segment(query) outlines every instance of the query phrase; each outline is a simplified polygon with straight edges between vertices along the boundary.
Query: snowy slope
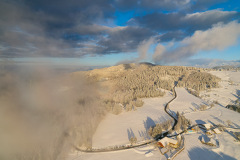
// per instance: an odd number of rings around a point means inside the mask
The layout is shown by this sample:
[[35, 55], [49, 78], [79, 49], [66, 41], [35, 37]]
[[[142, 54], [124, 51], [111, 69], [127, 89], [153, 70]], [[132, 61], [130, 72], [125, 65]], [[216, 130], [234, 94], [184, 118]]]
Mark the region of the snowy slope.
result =
[[[221, 78], [220, 86], [221, 86], [220, 88], [216, 88], [212, 89], [209, 91], [205, 91], [201, 92], [200, 96], [207, 101], [216, 101], [220, 103], [224, 107], [228, 105], [228, 104], [232, 104], [237, 98], [237, 93], [239, 93], [240, 95], [240, 72], [222, 71], [211, 71], [210, 73], [220, 78]], [[233, 81], [233, 83], [230, 82]]]
[[170, 118], [164, 111], [164, 106], [169, 100], [173, 98], [169, 91], [164, 97], [158, 98], [154, 98], [144, 99], [144, 106], [136, 109], [138, 110], [136, 111], [124, 112], [119, 115], [108, 114], [105, 118], [99, 125], [93, 137], [93, 147], [99, 147], [119, 145], [129, 143], [130, 134], [134, 134], [138, 140], [143, 140], [148, 138], [146, 133], [146, 129], [155, 124]]
[[[189, 110], [184, 114], [186, 118], [190, 119], [194, 123], [202, 123], [202, 122], [214, 124], [220, 124], [227, 125], [226, 121], [229, 120], [233, 122], [232, 127], [240, 128], [240, 114], [231, 110], [225, 108], [220, 105], [216, 105], [212, 108], [205, 111], [194, 111], [190, 109], [192, 104], [194, 104], [192, 107], [197, 104], [204, 103], [204, 101], [198, 98], [191, 95], [183, 88], [176, 88], [177, 95], [179, 95], [170, 106], [170, 109], [176, 111], [184, 111]], [[177, 156], [177, 159], [185, 159], [183, 160], [192, 159], [205, 159], [209, 160], [216, 159], [240, 159], [240, 142], [235, 142], [233, 137], [228, 133], [222, 133], [221, 135], [217, 135], [217, 140], [219, 141], [220, 147], [217, 149], [213, 149], [202, 144], [199, 142], [198, 138], [201, 134], [195, 134], [185, 135], [185, 149], [182, 153]]]
[[[192, 120], [192, 124], [202, 122], [216, 124], [226, 124], [227, 119], [228, 120], [232, 121], [232, 127], [240, 127], [240, 114], [225, 108], [223, 106], [231, 101], [236, 99], [236, 96], [231, 96], [240, 90], [238, 83], [240, 74], [240, 72], [233, 73], [229, 72], [215, 72], [214, 74], [222, 78], [221, 87], [202, 94], [211, 94], [211, 97], [204, 97], [204, 100], [196, 97], [190, 94], [183, 88], [175, 88], [178, 96], [169, 106], [170, 110], [176, 113], [178, 110], [180, 113], [184, 112], [185, 117]], [[128, 112], [124, 112], [119, 115], [108, 114], [98, 127], [93, 139], [93, 147], [100, 147], [116, 145], [129, 143], [129, 135], [128, 131], [134, 134], [140, 140], [146, 138], [146, 127], [169, 118], [169, 117], [164, 111], [164, 104], [168, 102], [173, 97], [169, 92], [165, 97], [144, 99], [145, 105], [136, 111]], [[214, 139], [219, 143], [219, 147], [210, 147], [203, 144], [198, 140], [202, 133], [194, 134], [185, 134], [185, 149], [174, 159], [182, 159], [186, 160], [190, 159], [199, 160], [227, 159], [231, 160], [240, 159], [240, 142], [235, 142], [233, 137], [230, 132], [226, 132], [214, 136]], [[164, 160], [166, 157], [160, 154], [159, 150], [150, 146], [146, 146], [144, 147], [122, 151], [109, 152], [105, 153], [85, 153], [79, 152], [69, 155], [68, 160], [81, 160], [79, 159], [88, 160], [123, 160], [121, 159], [130, 160], [143, 160], [147, 159], [151, 160], [160, 159]], [[216, 99], [222, 103], [204, 111], [194, 110], [201, 104], [205, 104], [209, 101], [212, 101]], [[228, 84], [230, 78], [238, 85], [232, 85]]]

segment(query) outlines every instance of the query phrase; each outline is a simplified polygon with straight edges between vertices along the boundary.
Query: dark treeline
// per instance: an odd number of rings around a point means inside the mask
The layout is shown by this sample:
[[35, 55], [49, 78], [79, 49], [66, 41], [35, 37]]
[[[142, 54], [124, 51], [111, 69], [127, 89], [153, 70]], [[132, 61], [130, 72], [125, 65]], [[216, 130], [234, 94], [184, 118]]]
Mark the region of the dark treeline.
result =
[[[230, 104], [225, 107], [229, 109], [237, 112], [240, 113], [240, 102], [238, 98], [234, 103], [235, 104]], [[238, 96], [239, 98], [239, 95]]]

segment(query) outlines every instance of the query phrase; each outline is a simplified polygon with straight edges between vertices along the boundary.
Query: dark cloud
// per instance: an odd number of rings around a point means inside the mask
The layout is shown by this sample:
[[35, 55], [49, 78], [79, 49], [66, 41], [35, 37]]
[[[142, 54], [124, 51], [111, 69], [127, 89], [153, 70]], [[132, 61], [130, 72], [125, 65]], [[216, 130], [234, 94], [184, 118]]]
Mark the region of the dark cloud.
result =
[[189, 5], [190, 5], [191, 0], [150, 0], [152, 1], [146, 0], [142, 0], [141, 3], [142, 6], [146, 8], [151, 8], [167, 10], [179, 9], [187, 7]]
[[222, 3], [227, 2], [227, 0], [116, 0], [114, 4], [116, 7], [122, 10], [129, 10], [133, 9], [142, 10], [147, 10], [166, 11], [189, 11], [187, 12], [200, 11], [206, 10], [209, 8], [219, 4], [224, 4]]
[[[96, 21], [103, 20], [103, 22], [105, 17], [110, 18], [112, 13], [114, 13], [114, 9], [112, 5], [111, 4], [111, 0], [95, 0], [91, 1], [81, 0], [67, 0], [69, 1], [63, 0], [54, 0], [50, 1], [46, 0], [37, 0], [31, 1], [25, 0], [25, 3], [32, 11], [37, 12], [42, 12], [48, 15], [52, 16], [56, 19], [55, 23], [51, 21], [48, 22], [48, 26], [46, 26], [50, 28], [57, 29], [63, 27], [68, 27], [75, 24], [91, 24]], [[62, 22], [64, 21], [65, 23]]]
[[[178, 31], [180, 34], [179, 30], [186, 32], [190, 34], [197, 30], [205, 30], [209, 28], [214, 24], [221, 22], [226, 23], [238, 18], [239, 20], [239, 13], [235, 11], [233, 11], [209, 10], [211, 11], [193, 13], [189, 14], [185, 14], [177, 12], [178, 13], [154, 13], [146, 15], [142, 17], [135, 18], [134, 23], [154, 30], [160, 32], [170, 32], [164, 35], [167, 36], [168, 34], [170, 38], [171, 37], [171, 33]], [[179, 34], [177, 34], [176, 39], [178, 39], [179, 38]]]
[[110, 20], [114, 11], [109, 0], [83, 1], [73, 1], [75, 0], [67, 1], [62, 0], [54, 1], [37, 0], [35, 1], [17, 1], [0, 1], [0, 24], [1, 22], [0, 31], [0, 54], [5, 57], [26, 56], [80, 56], [86, 54], [84, 53], [76, 52], [77, 42], [73, 42], [72, 40], [78, 40], [78, 41], [89, 40], [91, 36], [104, 34], [102, 33], [109, 28], [94, 23], [99, 23], [103, 22], [107, 16]]
[[222, 3], [228, 1], [226, 0], [198, 0], [194, 1], [194, 2], [191, 8], [193, 10], [204, 10], [208, 8], [209, 7], [213, 6], [213, 5]]
[[[0, 57], [46, 56], [55, 57], [79, 57], [88, 54], [94, 55], [136, 51], [140, 44], [153, 36], [157, 42], [179, 41], [183, 39], [198, 30], [206, 30], [214, 24], [220, 22], [227, 23], [238, 18], [240, 13], [233, 11], [227, 11], [215, 10], [202, 12], [192, 13], [192, 9], [203, 9], [225, 0], [218, 2], [215, 0], [210, 1], [200, 0], [144, 0], [93, 0], [89, 1], [83, 0], [53, 0], [49, 1], [45, 0], [14, 0], [10, 1], [4, 0], [0, 2]], [[125, 27], [116, 26], [115, 22], [116, 18], [115, 11], [123, 11], [132, 9], [136, 12], [133, 17]], [[168, 11], [167, 13], [162, 11]]]
[[114, 53], [131, 51], [136, 49], [140, 42], [141, 42], [144, 40], [149, 38], [154, 35], [154, 34], [155, 33], [150, 30], [144, 28], [138, 27], [123, 27], [125, 28], [120, 28], [114, 31], [111, 31], [107, 37], [106, 38], [102, 38], [98, 43], [98, 46], [101, 46], [102, 50], [101, 49], [101, 53]]
[[191, 0], [117, 0], [115, 3], [117, 7], [121, 8], [119, 9], [124, 9], [124, 10], [137, 8], [138, 9], [147, 10], [145, 9], [150, 10], [155, 9], [168, 10], [181, 9], [186, 7], [191, 4]]
[[176, 30], [178, 31], [171, 31], [161, 35], [158, 37], [159, 41], [162, 42], [177, 41], [181, 40], [187, 36], [188, 35], [184, 32], [180, 30]]

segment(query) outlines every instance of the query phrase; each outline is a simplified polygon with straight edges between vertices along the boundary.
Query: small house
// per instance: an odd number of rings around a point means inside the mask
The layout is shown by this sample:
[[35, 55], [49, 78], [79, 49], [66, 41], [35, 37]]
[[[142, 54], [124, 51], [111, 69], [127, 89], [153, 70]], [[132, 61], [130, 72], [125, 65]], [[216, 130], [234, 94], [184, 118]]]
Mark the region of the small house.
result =
[[208, 123], [209, 124], [200, 124], [199, 127], [205, 130], [206, 130], [206, 131], [211, 129], [212, 125]]
[[158, 141], [157, 144], [161, 147], [163, 148], [169, 145], [170, 146], [174, 148], [178, 148], [178, 141], [175, 139], [170, 138], [166, 137], [164, 137], [164, 138]]
[[213, 132], [216, 134], [221, 134], [220, 130], [218, 128], [214, 128], [216, 129], [213, 129]]
[[215, 133], [211, 130], [209, 130], [205, 132], [207, 133], [205, 134], [209, 135], [213, 135]]

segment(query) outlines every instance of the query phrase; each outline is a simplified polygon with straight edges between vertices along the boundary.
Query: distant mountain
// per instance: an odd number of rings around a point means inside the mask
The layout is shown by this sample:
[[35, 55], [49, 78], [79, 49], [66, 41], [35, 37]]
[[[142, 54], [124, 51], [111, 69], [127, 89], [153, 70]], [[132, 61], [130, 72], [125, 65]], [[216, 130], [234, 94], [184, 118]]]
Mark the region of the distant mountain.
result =
[[240, 66], [228, 65], [225, 65], [221, 66], [217, 66], [212, 68], [215, 69], [220, 70], [218, 69], [231, 70], [240, 69]]

